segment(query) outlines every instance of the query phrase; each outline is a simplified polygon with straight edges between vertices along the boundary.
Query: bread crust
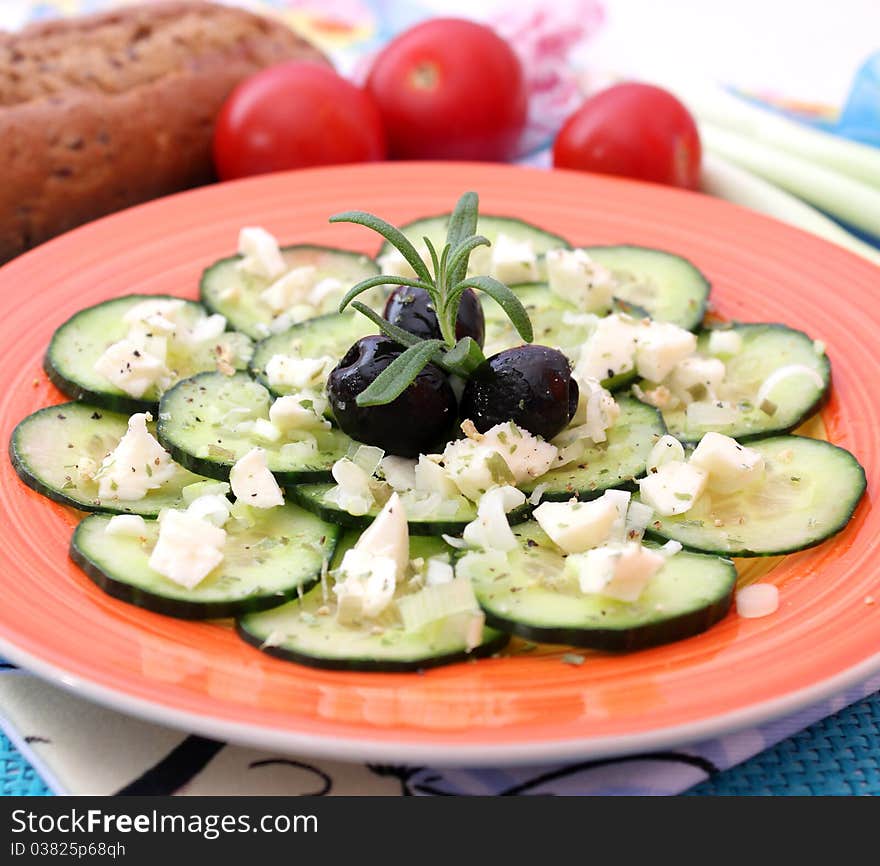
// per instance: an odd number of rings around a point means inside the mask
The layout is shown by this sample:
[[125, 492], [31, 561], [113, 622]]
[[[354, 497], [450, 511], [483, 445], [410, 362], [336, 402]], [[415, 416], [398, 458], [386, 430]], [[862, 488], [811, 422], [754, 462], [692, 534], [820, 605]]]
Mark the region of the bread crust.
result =
[[267, 66], [293, 59], [328, 63], [324, 55], [282, 24], [236, 8], [180, 0], [132, 7], [86, 17], [43, 22], [29, 26], [17, 34], [0, 34], [0, 153], [5, 183], [0, 184], [0, 263], [74, 226], [134, 204], [212, 181], [213, 177], [211, 138], [215, 118], [226, 96], [241, 80]]

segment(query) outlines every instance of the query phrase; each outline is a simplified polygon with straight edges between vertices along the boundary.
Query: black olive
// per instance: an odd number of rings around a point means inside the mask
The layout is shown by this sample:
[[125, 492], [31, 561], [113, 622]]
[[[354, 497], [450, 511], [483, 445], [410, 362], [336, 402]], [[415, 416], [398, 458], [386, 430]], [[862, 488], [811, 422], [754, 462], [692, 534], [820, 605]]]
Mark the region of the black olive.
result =
[[498, 353], [484, 361], [474, 372], [466, 383], [461, 402], [461, 417], [472, 420], [479, 432], [484, 432], [497, 424], [512, 421], [522, 428], [549, 440], [565, 428], [576, 412], [579, 395], [577, 383], [571, 377], [571, 369], [568, 359], [558, 350], [539, 345], [524, 345]]
[[344, 432], [359, 442], [380, 447], [389, 454], [405, 457], [414, 457], [439, 450], [452, 435], [457, 415], [457, 402], [448, 378], [442, 370], [433, 364], [427, 365], [408, 388], [392, 402], [384, 405], [363, 407], [357, 406], [356, 399], [404, 349], [386, 336], [374, 335], [362, 338], [350, 348], [328, 377], [327, 392], [338, 425]]
[[[386, 303], [383, 314], [385, 319], [403, 329], [424, 339], [442, 339], [439, 323], [428, 292], [418, 287], [401, 286], [390, 295]], [[475, 292], [469, 288], [462, 295], [457, 315], [455, 332], [456, 340], [470, 335], [481, 347], [484, 341], [485, 325], [483, 310]]]

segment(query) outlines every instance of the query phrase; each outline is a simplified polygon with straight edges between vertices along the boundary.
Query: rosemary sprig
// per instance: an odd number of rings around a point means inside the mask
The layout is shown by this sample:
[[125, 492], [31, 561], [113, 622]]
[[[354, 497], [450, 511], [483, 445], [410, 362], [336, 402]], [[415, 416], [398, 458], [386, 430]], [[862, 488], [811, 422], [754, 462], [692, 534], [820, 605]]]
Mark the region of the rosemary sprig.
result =
[[[400, 230], [375, 215], [360, 211], [349, 211], [331, 216], [330, 222], [351, 222], [374, 230], [398, 250], [416, 274], [415, 279], [381, 274], [359, 282], [346, 293], [339, 306], [340, 313], [350, 304], [373, 321], [381, 331], [406, 348], [404, 352], [381, 373], [356, 399], [359, 406], [383, 405], [396, 399], [415, 379], [428, 363], [435, 363], [446, 371], [467, 378], [485, 359], [479, 345], [470, 336], [456, 341], [455, 334], [458, 311], [463, 293], [469, 288], [484, 293], [497, 302], [525, 342], [532, 342], [533, 330], [527, 312], [515, 294], [504, 284], [490, 276], [466, 277], [470, 255], [476, 247], [491, 245], [488, 239], [476, 233], [478, 217], [478, 196], [468, 191], [459, 200], [450, 218], [445, 246], [438, 252], [429, 238], [423, 238], [431, 260], [432, 273], [413, 245]], [[424, 340], [393, 325], [363, 304], [354, 301], [360, 294], [381, 285], [407, 286], [422, 289], [428, 293], [439, 322], [442, 340]]]

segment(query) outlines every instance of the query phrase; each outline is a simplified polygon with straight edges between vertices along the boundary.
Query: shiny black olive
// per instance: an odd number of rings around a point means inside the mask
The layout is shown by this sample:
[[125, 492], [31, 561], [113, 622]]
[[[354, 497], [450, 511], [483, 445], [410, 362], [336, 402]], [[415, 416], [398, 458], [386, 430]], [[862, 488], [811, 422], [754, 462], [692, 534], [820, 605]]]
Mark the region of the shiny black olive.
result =
[[362, 338], [350, 348], [328, 377], [327, 392], [338, 425], [347, 434], [359, 442], [380, 447], [389, 454], [411, 458], [440, 449], [452, 435], [457, 415], [457, 402], [448, 378], [441, 369], [431, 363], [425, 367], [409, 387], [393, 401], [385, 405], [363, 407], [357, 406], [356, 399], [403, 350], [399, 345], [385, 336], [375, 335]]
[[[426, 290], [415, 287], [400, 286], [390, 295], [386, 303], [383, 314], [385, 319], [403, 329], [424, 339], [442, 339], [439, 323], [429, 295]], [[470, 335], [481, 347], [484, 341], [485, 325], [483, 310], [475, 292], [469, 289], [463, 293], [458, 310], [455, 333], [456, 340]]]
[[497, 353], [478, 366], [467, 382], [461, 398], [460, 417], [472, 420], [478, 430], [484, 432], [497, 424], [512, 420], [519, 426], [548, 440], [557, 435], [569, 422], [576, 412], [579, 395], [577, 383], [571, 376], [571, 369], [568, 359], [558, 350], [539, 345], [524, 345]]

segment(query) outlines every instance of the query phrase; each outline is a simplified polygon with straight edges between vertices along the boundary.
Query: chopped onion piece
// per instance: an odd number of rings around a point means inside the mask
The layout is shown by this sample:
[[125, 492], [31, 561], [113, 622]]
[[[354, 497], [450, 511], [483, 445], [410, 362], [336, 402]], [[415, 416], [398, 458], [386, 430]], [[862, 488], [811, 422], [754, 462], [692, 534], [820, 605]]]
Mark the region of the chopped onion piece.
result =
[[368, 475], [373, 475], [379, 467], [381, 463], [385, 453], [382, 449], [374, 446], [363, 445], [359, 445], [348, 455], [350, 460], [362, 469]]
[[460, 577], [449, 582], [428, 586], [417, 592], [398, 599], [397, 606], [406, 632], [417, 632], [430, 623], [453, 615], [475, 611], [479, 609], [470, 580]]
[[779, 595], [777, 587], [771, 584], [759, 583], [745, 587], [737, 592], [735, 600], [738, 615], [744, 618], [759, 618], [775, 613], [779, 605]]
[[529, 505], [535, 506], [539, 505], [542, 497], [549, 485], [548, 483], [542, 483], [537, 485], [528, 498]]
[[803, 364], [790, 364], [776, 370], [765, 379], [758, 392], [755, 403], [760, 406], [768, 399], [776, 386], [781, 382], [791, 377], [802, 376], [809, 378], [821, 391], [825, 385], [823, 378], [813, 369]]
[[629, 505], [626, 516], [625, 527], [625, 532], [627, 540], [640, 542], [648, 525], [649, 525], [654, 513], [654, 509], [646, 504], [640, 502], [632, 501]]

